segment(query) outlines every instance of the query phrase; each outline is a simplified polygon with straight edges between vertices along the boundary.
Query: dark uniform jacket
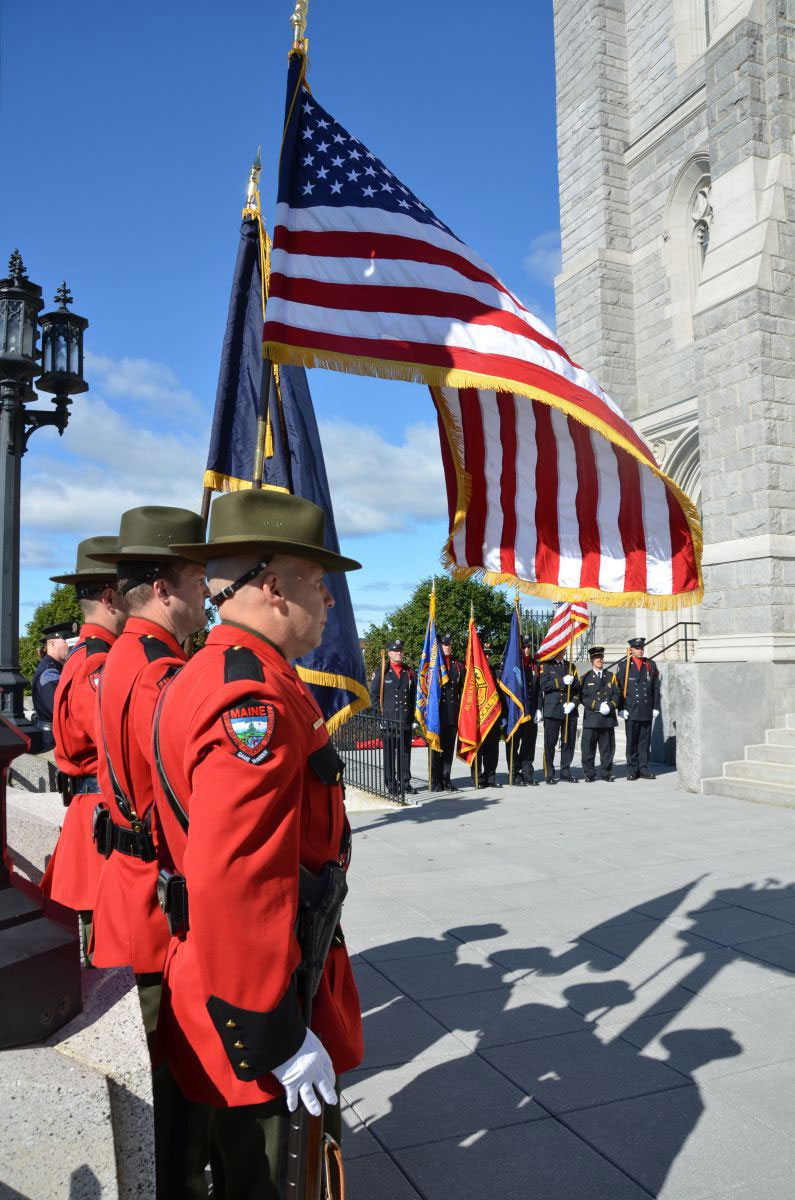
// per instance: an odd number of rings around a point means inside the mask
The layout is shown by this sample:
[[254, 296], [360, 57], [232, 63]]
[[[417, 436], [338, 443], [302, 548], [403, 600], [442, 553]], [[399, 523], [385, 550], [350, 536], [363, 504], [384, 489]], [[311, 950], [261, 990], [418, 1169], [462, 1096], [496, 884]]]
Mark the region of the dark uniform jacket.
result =
[[628, 711], [629, 719], [642, 722], [650, 722], [653, 717], [653, 710], [660, 710], [660, 701], [661, 681], [659, 672], [653, 660], [644, 658], [641, 662], [640, 667], [636, 667], [634, 658], [630, 658], [628, 669], [626, 665], [619, 668], [618, 678], [621, 691], [624, 691], [625, 674], [628, 670], [626, 692], [622, 707]]
[[[404, 664], [401, 669], [399, 677], [387, 661], [384, 678], [383, 699], [383, 716], [389, 719], [396, 720], [403, 726], [412, 726], [416, 701], [416, 673]], [[380, 705], [381, 671], [380, 666], [374, 673], [371, 680], [370, 691], [372, 706], [378, 709]]]
[[[542, 709], [544, 718], [565, 720], [563, 706], [567, 699], [576, 704], [579, 700], [580, 682], [576, 667], [567, 660], [559, 663], [548, 661], [541, 663], [539, 667], [540, 676], [539, 681], [541, 695], [543, 699]], [[571, 673], [574, 678], [570, 687], [563, 682], [563, 677]]]
[[[581, 678], [580, 701], [583, 707], [583, 727], [589, 728], [605, 729], [615, 727], [617, 723], [617, 713], [623, 706], [621, 689], [614, 672], [603, 669], [600, 676], [592, 668]], [[601, 714], [600, 707], [603, 702], [607, 702], [611, 708], [609, 714]]]
[[527, 700], [527, 713], [533, 718], [540, 705], [540, 667], [532, 658], [523, 659]]
[[[157, 770], [157, 811], [175, 866], [187, 878], [189, 930], [171, 940], [165, 968], [158, 1034], [164, 1054], [185, 1097], [220, 1107], [256, 1104], [284, 1095], [271, 1070], [293, 1056], [307, 1032], [293, 980], [302, 955], [295, 932], [300, 863], [315, 873], [340, 856], [349, 838], [341, 778], [342, 763], [330, 743], [323, 716], [306, 686], [274, 645], [241, 626], [223, 623], [212, 628], [205, 647], [186, 664], [164, 693], [157, 730], [159, 758], [183, 815], [166, 799]], [[344, 939], [338, 935], [329, 951], [314, 1003], [311, 1024], [329, 1054], [337, 1075], [358, 1066], [363, 1056], [360, 1004]]]
[[59, 683], [63, 664], [46, 654], [38, 664], [34, 673], [32, 681], [32, 703], [37, 716], [43, 723], [52, 724], [53, 714], [55, 694]]
[[450, 726], [457, 726], [465, 669], [463, 663], [451, 657], [446, 665], [448, 677], [448, 683], [442, 685], [440, 699], [440, 724]]

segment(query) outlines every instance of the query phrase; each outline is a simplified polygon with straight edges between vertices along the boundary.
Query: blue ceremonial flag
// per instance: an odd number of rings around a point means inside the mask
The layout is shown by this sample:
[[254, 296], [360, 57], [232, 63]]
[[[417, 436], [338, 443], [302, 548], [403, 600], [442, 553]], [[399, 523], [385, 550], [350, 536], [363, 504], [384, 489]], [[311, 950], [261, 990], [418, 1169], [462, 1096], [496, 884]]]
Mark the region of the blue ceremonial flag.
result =
[[[268, 250], [267, 238], [259, 216], [259, 197], [254, 195], [254, 207], [248, 207], [243, 221], [223, 348], [207, 468], [204, 478], [204, 488], [227, 491], [250, 488], [256, 476], [265, 488], [279, 488], [313, 501], [326, 513], [325, 546], [339, 554], [339, 545], [321, 444], [306, 375], [303, 367], [285, 366], [276, 369], [262, 357], [263, 289]], [[325, 582], [334, 599], [320, 646], [295, 664], [300, 676], [310, 687], [320, 707], [330, 733], [370, 702], [361, 648], [345, 573], [328, 573]], [[266, 371], [272, 372], [266, 405]]]
[[510, 739], [520, 724], [527, 719], [527, 696], [525, 676], [520, 643], [518, 602], [515, 601], [507, 646], [504, 657], [499, 685], [507, 699], [506, 727], [504, 736], [506, 741]]
[[430, 598], [428, 623], [418, 673], [417, 697], [415, 711], [415, 717], [428, 744], [433, 751], [441, 752], [440, 736], [441, 728], [440, 706], [441, 700], [441, 688], [448, 680], [437, 636], [435, 622], [435, 585]]
[[263, 306], [260, 223], [256, 216], [245, 216], [242, 222], [239, 246], [233, 279], [226, 331], [222, 348], [220, 369], [204, 486], [215, 491], [225, 491], [251, 487], [254, 476], [257, 447], [264, 444], [264, 432], [260, 424], [262, 415], [261, 390], [264, 380], [262, 349]]

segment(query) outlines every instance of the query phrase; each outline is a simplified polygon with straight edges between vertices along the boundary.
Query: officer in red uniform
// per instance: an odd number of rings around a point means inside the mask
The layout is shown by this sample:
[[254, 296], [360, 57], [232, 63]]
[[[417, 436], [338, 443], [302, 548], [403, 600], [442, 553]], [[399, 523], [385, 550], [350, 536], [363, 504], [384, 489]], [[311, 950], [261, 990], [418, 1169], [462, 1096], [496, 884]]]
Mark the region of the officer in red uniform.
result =
[[102, 567], [87, 556], [92, 552], [114, 552], [118, 544], [116, 536], [97, 536], [86, 539], [77, 546], [76, 572], [51, 578], [53, 583], [74, 585], [84, 618], [77, 644], [71, 649], [61, 674], [54, 701], [53, 722], [55, 760], [63, 776], [62, 794], [66, 810], [60, 836], [41, 883], [43, 894], [79, 913], [84, 952], [88, 950], [95, 894], [103, 861], [92, 844], [92, 820], [99, 793], [94, 717], [98, 683], [108, 652], [124, 626], [127, 614], [116, 587], [116, 573], [111, 567]]
[[186, 1098], [209, 1107], [210, 1153], [215, 1192], [230, 1200], [279, 1197], [287, 1112], [301, 1102], [315, 1115], [326, 1101], [326, 1127], [340, 1132], [335, 1076], [358, 1065], [363, 1054], [360, 1006], [342, 931], [337, 927], [314, 1001], [311, 1028], [306, 1027], [295, 980], [302, 953], [295, 933], [299, 899], [299, 866], [317, 874], [329, 861], [347, 865], [351, 837], [343, 805], [342, 763], [329, 740], [321, 711], [290, 663], [319, 644], [332, 598], [324, 583], [324, 572], [356, 569], [361, 565], [324, 548], [324, 512], [309, 501], [284, 493], [254, 490], [229, 493], [214, 501], [207, 545], [176, 547], [185, 554], [205, 554], [209, 586], [222, 623], [211, 630], [204, 648], [170, 681], [155, 720], [158, 820], [187, 896], [187, 919], [171, 942], [165, 968], [159, 1031], [160, 1048]]
[[197, 514], [178, 508], [150, 506], [130, 510], [122, 515], [117, 550], [92, 555], [93, 560], [117, 565], [118, 587], [129, 613], [126, 626], [108, 654], [97, 691], [96, 734], [102, 807], [95, 823], [97, 850], [106, 855], [95, 898], [92, 946], [93, 965], [100, 967], [129, 965], [136, 974], [147, 1036], [152, 1040], [156, 1024], [162, 970], [169, 939], [168, 927], [156, 899], [158, 832], [152, 820], [151, 737], [153, 713], [161, 689], [173, 669], [186, 661], [182, 642], [207, 623], [204, 605], [207, 592], [202, 565], [174, 552], [171, 544], [203, 537], [203, 522]]

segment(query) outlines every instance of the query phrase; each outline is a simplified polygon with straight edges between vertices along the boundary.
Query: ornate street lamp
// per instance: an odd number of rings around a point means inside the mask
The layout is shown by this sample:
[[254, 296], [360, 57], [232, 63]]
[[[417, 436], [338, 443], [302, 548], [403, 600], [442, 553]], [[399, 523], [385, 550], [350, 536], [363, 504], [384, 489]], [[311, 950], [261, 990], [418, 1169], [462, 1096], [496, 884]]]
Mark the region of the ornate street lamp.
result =
[[[34, 751], [40, 747], [40, 732], [23, 714], [24, 679], [19, 669], [18, 636], [21, 460], [33, 431], [48, 424], [56, 427], [61, 435], [68, 423], [70, 396], [88, 389], [83, 377], [83, 333], [89, 321], [69, 311], [70, 295], [64, 283], [54, 298], [59, 308], [42, 316], [42, 289], [28, 279], [20, 254], [16, 249], [10, 257], [8, 277], [0, 281], [0, 501], [3, 507], [0, 528], [0, 1048], [34, 1042], [48, 1037], [81, 1010], [78, 933], [45, 915], [39, 898], [13, 873], [7, 847], [5, 795], [7, 770], [13, 758], [27, 747], [26, 737]], [[38, 396], [32, 382], [37, 375], [38, 390], [54, 395], [54, 407], [46, 410], [27, 407]], [[37, 348], [39, 329], [42, 337], [41, 356]]]
[[[59, 308], [40, 316], [44, 304], [41, 287], [29, 280], [18, 249], [10, 257], [7, 278], [0, 280], [0, 502], [3, 508], [0, 529], [0, 713], [31, 738], [32, 749], [38, 749], [40, 732], [25, 717], [23, 703], [25, 680], [18, 668], [21, 460], [32, 432], [43, 426], [55, 426], [62, 435], [68, 423], [71, 397], [89, 388], [83, 377], [83, 334], [88, 325], [87, 319], [68, 310], [72, 298], [64, 282], [54, 297]], [[27, 407], [38, 398], [32, 383], [37, 374], [36, 388], [54, 396], [54, 407], [48, 410]], [[37, 342], [40, 329], [42, 342], [40, 353]]]

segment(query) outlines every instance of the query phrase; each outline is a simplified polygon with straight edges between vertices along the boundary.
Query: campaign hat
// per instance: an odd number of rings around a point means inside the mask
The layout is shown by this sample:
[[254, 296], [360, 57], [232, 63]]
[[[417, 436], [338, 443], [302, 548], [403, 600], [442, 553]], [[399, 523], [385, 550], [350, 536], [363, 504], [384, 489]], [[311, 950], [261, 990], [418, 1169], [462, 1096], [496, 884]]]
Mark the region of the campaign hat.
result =
[[644, 649], [646, 642], [645, 637], [633, 637], [628, 639], [628, 645], [633, 648]]
[[266, 488], [245, 490], [227, 493], [217, 498], [211, 509], [207, 540], [178, 543], [173, 546], [174, 552], [199, 561], [251, 552], [266, 556], [281, 553], [309, 559], [329, 572], [344, 572], [361, 568], [360, 562], [331, 551], [325, 546], [325, 513], [320, 507], [302, 497]]
[[50, 581], [59, 584], [67, 584], [100, 587], [103, 583], [114, 584], [116, 580], [115, 572], [106, 566], [102, 566], [90, 556], [95, 553], [110, 553], [118, 549], [118, 537], [109, 535], [101, 535], [84, 539], [77, 545], [75, 571], [50, 578]]
[[604, 657], [605, 649], [604, 647], [592, 646], [588, 652], [591, 659], [598, 657]]
[[[184, 544], [201, 542], [204, 531], [204, 522], [198, 514], [182, 508], [149, 505], [131, 509], [122, 514], [116, 548], [99, 552], [92, 552], [87, 556], [97, 562], [119, 565], [132, 562], [157, 562], [163, 560], [188, 559], [195, 561], [204, 561], [204, 557], [188, 551], [193, 548]], [[182, 543], [178, 549], [176, 543]]]

